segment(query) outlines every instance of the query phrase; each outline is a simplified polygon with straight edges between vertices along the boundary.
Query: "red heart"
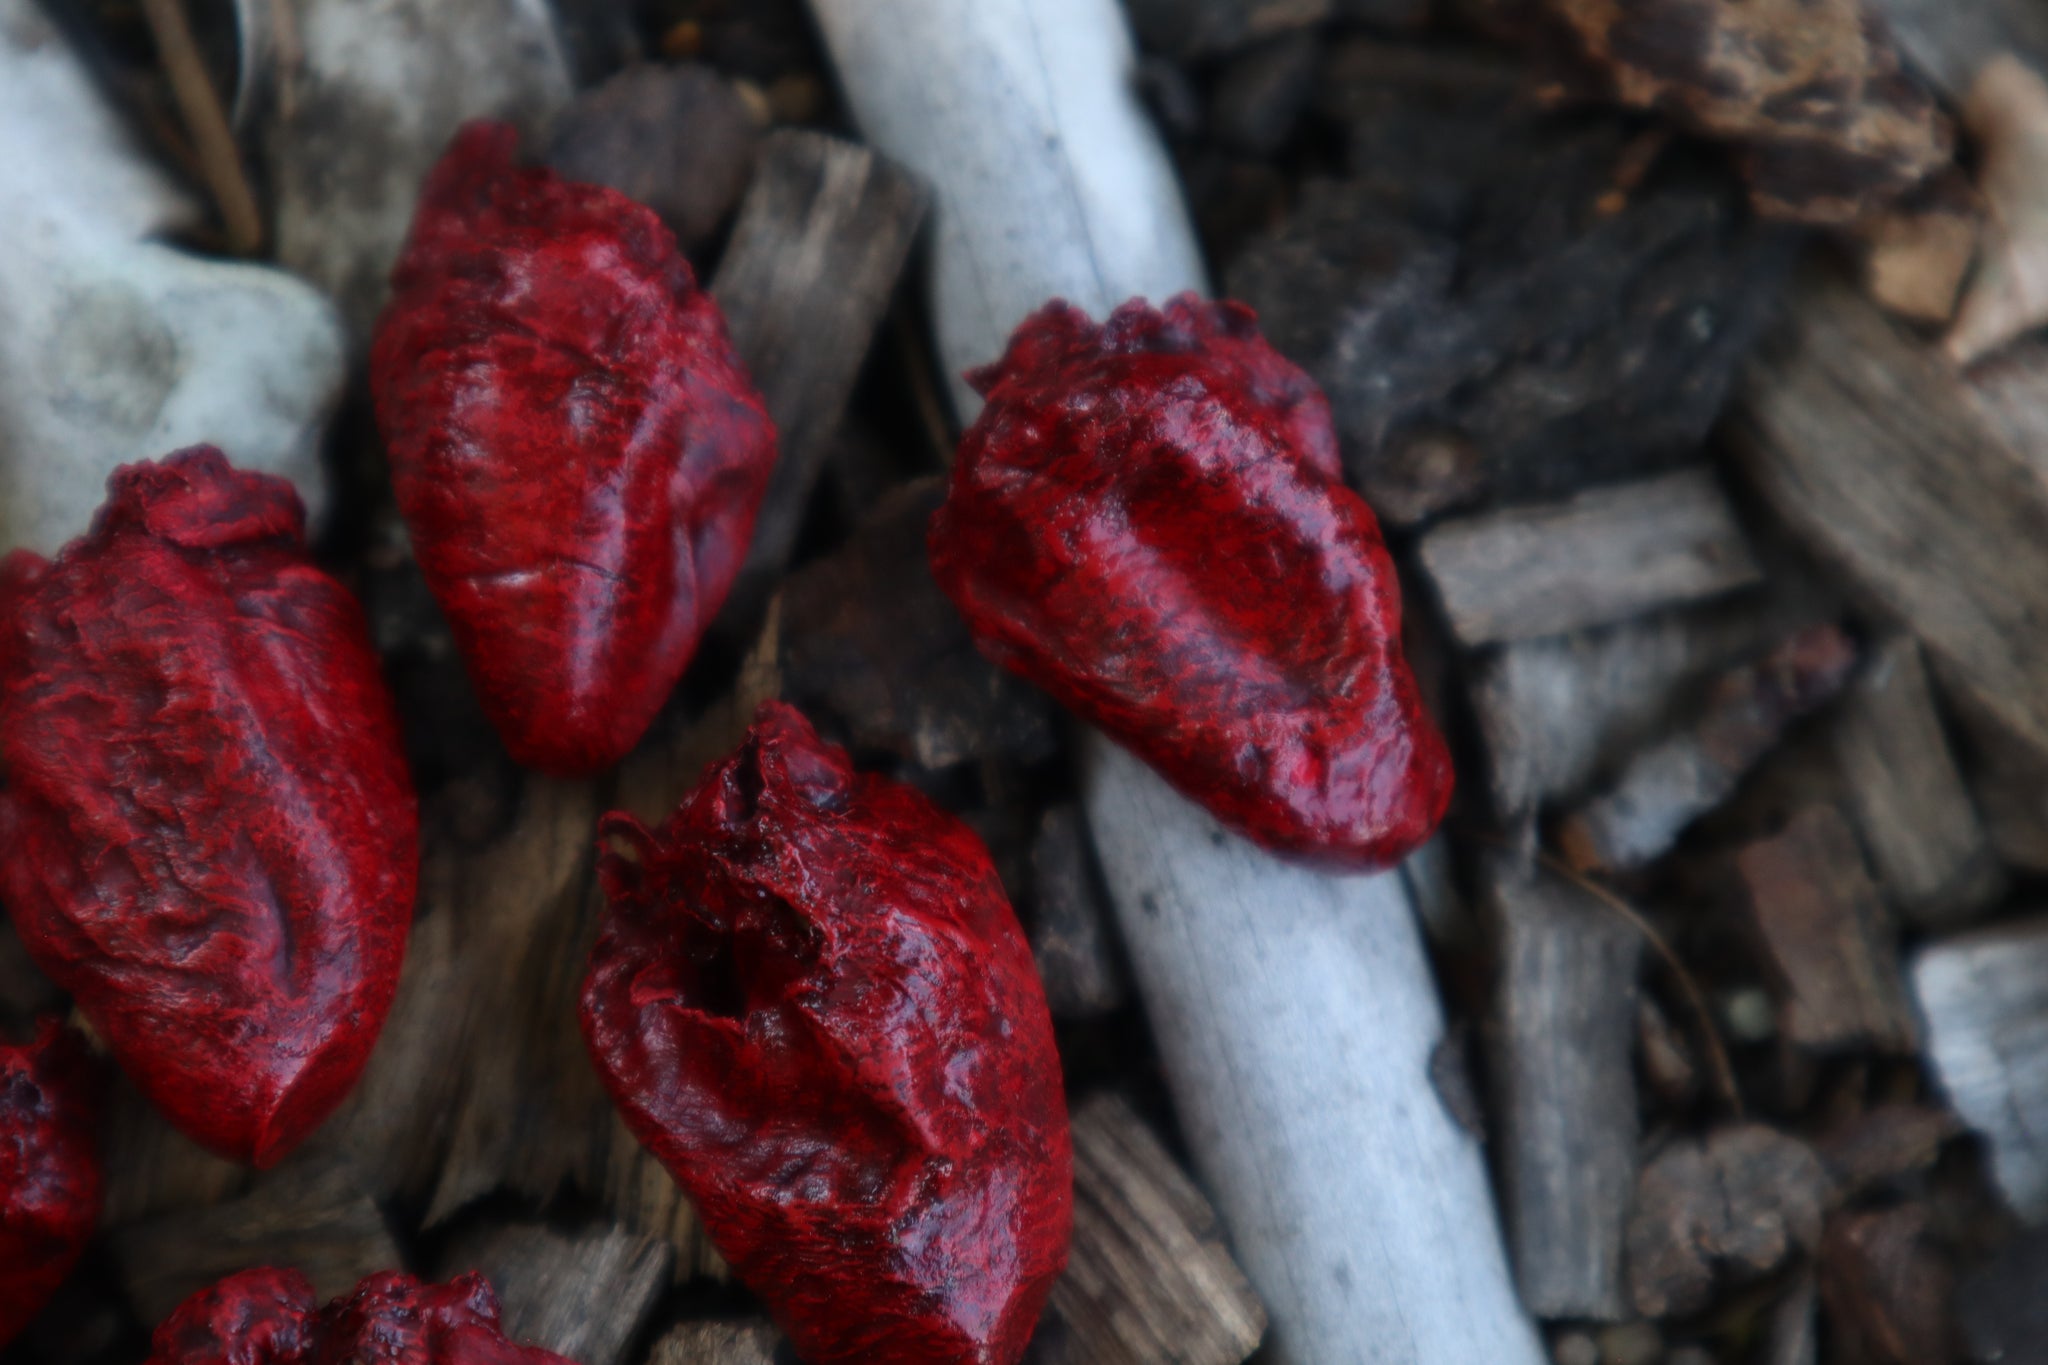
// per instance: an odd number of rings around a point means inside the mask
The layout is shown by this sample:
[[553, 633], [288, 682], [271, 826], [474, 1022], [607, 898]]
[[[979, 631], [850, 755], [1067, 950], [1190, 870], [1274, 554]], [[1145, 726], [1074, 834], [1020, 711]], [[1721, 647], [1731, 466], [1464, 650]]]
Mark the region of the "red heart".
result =
[[0, 564], [0, 849], [0, 892], [34, 961], [73, 997], [140, 1090], [186, 1135], [229, 1157], [267, 1167], [331, 1113], [361, 1072], [394, 994], [415, 897], [418, 820], [395, 711], [355, 599], [308, 558], [300, 500], [286, 481], [232, 469], [217, 449], [201, 447], [117, 470], [91, 530], [50, 562], [19, 552]]
[[33, 1044], [19, 1047], [0, 1045], [0, 1348], [4, 1346], [38, 1313], [72, 1269], [94, 1232], [101, 1206], [102, 1183], [97, 1134], [100, 1104], [100, 1067], [79, 1040], [54, 1019], [43, 1023]]
[[428, 180], [371, 354], [371, 383], [398, 499], [426, 582], [443, 608], [486, 713], [518, 762], [565, 776], [604, 770], [632, 749], [676, 684], [739, 570], [775, 457], [773, 426], [730, 346], [721, 314], [653, 212], [614, 191], [515, 166], [516, 132], [503, 124], [475, 123], [460, 132]]
[[1007, 1365], [1021, 1355], [1066, 1255], [1072, 1213], [1071, 1142], [1051, 1021], [1028, 948], [980, 838], [910, 786], [854, 771], [844, 751], [822, 742], [794, 708], [768, 703], [740, 751], [715, 766], [657, 833], [618, 813], [601, 826], [637, 856], [606, 853], [599, 868], [611, 906], [581, 996], [584, 1033], [600, 1075], [633, 1130], [689, 1192], [714, 1242], [743, 1282], [760, 1295], [810, 1365]]
[[384, 1361], [392, 1365], [575, 1365], [557, 1353], [509, 1342], [501, 1332], [499, 1303], [490, 1285], [479, 1274], [464, 1274], [445, 1285], [425, 1284], [402, 1272], [383, 1272], [364, 1279], [351, 1295], [319, 1308], [310, 1282], [299, 1271], [264, 1268], [242, 1271], [190, 1296], [156, 1329], [147, 1365], [350, 1365]]

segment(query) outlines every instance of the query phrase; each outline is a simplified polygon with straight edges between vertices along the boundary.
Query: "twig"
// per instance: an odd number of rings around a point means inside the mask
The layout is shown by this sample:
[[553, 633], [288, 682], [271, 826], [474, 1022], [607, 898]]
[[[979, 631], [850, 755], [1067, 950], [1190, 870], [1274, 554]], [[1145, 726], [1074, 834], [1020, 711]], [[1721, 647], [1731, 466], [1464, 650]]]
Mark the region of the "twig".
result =
[[183, 120], [196, 148], [203, 176], [220, 209], [230, 251], [243, 257], [255, 254], [263, 244], [263, 225], [253, 192], [244, 173], [227, 116], [209, 78], [189, 26], [181, 0], [142, 0], [142, 7]]

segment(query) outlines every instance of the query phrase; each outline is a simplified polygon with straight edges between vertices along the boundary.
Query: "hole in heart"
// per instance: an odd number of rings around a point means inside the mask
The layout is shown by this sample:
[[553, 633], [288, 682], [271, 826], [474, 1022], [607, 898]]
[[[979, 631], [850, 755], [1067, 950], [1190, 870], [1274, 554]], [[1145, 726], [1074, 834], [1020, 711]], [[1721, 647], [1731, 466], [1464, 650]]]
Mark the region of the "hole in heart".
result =
[[684, 919], [680, 958], [680, 989], [685, 1005], [713, 1017], [741, 1019], [753, 1011], [778, 1005], [817, 966], [821, 945], [820, 933], [781, 898], [759, 888], [734, 888], [717, 903], [696, 907]]

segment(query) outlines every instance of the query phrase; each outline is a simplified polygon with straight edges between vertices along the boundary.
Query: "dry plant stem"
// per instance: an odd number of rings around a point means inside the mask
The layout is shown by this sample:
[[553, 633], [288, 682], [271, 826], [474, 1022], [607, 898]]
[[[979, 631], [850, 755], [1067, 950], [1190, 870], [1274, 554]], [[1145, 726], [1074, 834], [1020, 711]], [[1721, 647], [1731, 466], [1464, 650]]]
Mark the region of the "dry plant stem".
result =
[[140, 0], [181, 115], [195, 147], [203, 176], [221, 214], [230, 251], [239, 256], [254, 256], [263, 246], [263, 224], [256, 200], [245, 175], [226, 113], [208, 76], [186, 18], [182, 0]]
[[1963, 109], [1963, 120], [1982, 148], [1980, 190], [1987, 204], [1988, 223], [1978, 267], [1944, 345], [1951, 360], [1966, 366], [2048, 320], [2048, 85], [2035, 70], [2014, 56], [2001, 55], [1988, 62], [1975, 80]]
[[[1550, 873], [1572, 883], [1629, 923], [1645, 940], [1673, 976], [1693, 1018], [1701, 1041], [1710, 1062], [1718, 1095], [1732, 1118], [1741, 1121], [1745, 1116], [1745, 1111], [1725, 1045], [1713, 1020], [1711, 1011], [1698, 985], [1666, 939], [1621, 897], [1545, 850], [1537, 850], [1535, 859]], [[1506, 843], [1492, 836], [1483, 836], [1490, 842]]]

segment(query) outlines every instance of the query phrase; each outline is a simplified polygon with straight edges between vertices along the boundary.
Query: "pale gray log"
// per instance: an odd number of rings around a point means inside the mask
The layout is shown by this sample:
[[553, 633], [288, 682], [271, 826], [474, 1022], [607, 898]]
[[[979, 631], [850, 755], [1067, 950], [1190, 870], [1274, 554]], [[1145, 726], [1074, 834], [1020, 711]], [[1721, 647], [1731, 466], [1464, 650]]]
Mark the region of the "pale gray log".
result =
[[733, 345], [762, 388], [777, 430], [778, 459], [732, 599], [756, 607], [787, 563], [827, 450], [925, 211], [925, 193], [913, 179], [867, 148], [812, 132], [784, 130], [769, 137], [711, 289], [727, 316]]
[[1506, 856], [1493, 859], [1487, 880], [1500, 958], [1494, 1000], [1491, 1073], [1500, 1128], [1498, 1163], [1503, 1176], [1506, 1222], [1522, 1302], [1539, 1317], [1617, 1321], [1629, 1315], [1622, 1266], [1624, 1232], [1636, 1180], [1638, 1125], [1633, 1049], [1637, 1015], [1637, 971], [1643, 941], [1633, 925], [1574, 884]]
[[[1084, 798], [1118, 916], [1198, 1168], [1215, 1192], [1241, 1260], [1271, 1312], [1274, 1365], [1472, 1361], [1536, 1365], [1542, 1347], [1513, 1293], [1483, 1167], [1473, 1141], [1444, 1114], [1426, 1079], [1442, 1016], [1405, 890], [1397, 876], [1332, 880], [1275, 861], [1226, 834], [1135, 760], [1096, 740], [1089, 750]], [[1014, 325], [1052, 296], [1063, 296], [1099, 317], [1132, 294], [1160, 299], [1205, 283], [1174, 169], [1134, 100], [1130, 38], [1115, 0], [811, 0], [850, 107], [868, 139], [933, 186], [933, 303], [939, 354], [964, 419], [979, 405], [956, 376], [998, 357]]]
[[1926, 1027], [1928, 1056], [1938, 1083], [1959, 1116], [1987, 1143], [1994, 1177], [2012, 1207], [2028, 1221], [2048, 1221], [2048, 916], [2036, 916], [1952, 937], [1924, 948], [1911, 960], [1910, 977]]
[[1273, 1314], [1272, 1357], [1283, 1362], [1368, 1362], [1389, 1365], [1471, 1360], [1527, 1365], [1542, 1358], [1533, 1330], [1516, 1303], [1475, 1141], [1442, 1107], [1426, 1077], [1443, 1024], [1413, 913], [1398, 875], [1333, 879], [1257, 855], [1122, 750], [1099, 740], [1091, 745], [1084, 789], [1098, 847], [1190, 1147], [1216, 1193], [1238, 1252]]
[[1832, 738], [1849, 807], [1887, 901], [1902, 915], [1924, 928], [1953, 927], [1995, 902], [2005, 886], [2004, 874], [1953, 757], [1918, 646], [1908, 636], [1895, 636], [1878, 644], [1845, 696]]
[[1798, 289], [1784, 332], [1747, 369], [1730, 422], [1734, 443], [1757, 488], [1810, 546], [1915, 635], [1990, 712], [2038, 751], [2048, 752], [2048, 606], [2048, 481], [1989, 424], [1946, 359], [1905, 333], [1849, 284], [1830, 274], [1814, 274]]
[[497, 1291], [503, 1310], [504, 1333], [514, 1341], [542, 1346], [584, 1365], [622, 1365], [627, 1348], [670, 1283], [673, 1249], [660, 1239], [642, 1235], [621, 1226], [597, 1226], [569, 1234], [534, 1222], [483, 1226], [455, 1239], [441, 1257], [437, 1274], [444, 1279], [472, 1270], [482, 1273]]
[[1592, 489], [1560, 503], [1513, 507], [1442, 523], [1422, 537], [1418, 556], [1442, 601], [1453, 631], [1466, 646], [1537, 638], [1626, 619], [1654, 610], [1710, 597], [1761, 581], [1761, 573], [1725, 493], [1708, 470], [1700, 467], [1638, 482]]

